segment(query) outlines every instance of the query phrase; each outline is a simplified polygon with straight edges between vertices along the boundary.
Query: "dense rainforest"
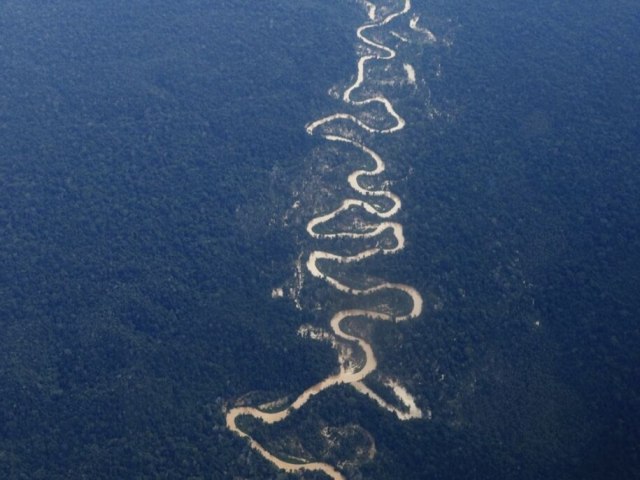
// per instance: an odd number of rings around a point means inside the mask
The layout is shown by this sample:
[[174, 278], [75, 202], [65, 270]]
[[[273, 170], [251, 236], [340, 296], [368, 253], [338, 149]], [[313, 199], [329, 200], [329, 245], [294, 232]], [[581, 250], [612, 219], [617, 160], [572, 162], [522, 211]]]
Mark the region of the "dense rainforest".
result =
[[[0, 477], [9, 479], [126, 478], [297, 478], [277, 471], [225, 428], [224, 411], [235, 403], [270, 401], [302, 390], [336, 369], [336, 353], [325, 343], [309, 341], [295, 333], [303, 323], [320, 324], [329, 317], [312, 306], [333, 297], [338, 306], [347, 300], [309, 281], [301, 292], [302, 310], [287, 298], [272, 298], [272, 288], [293, 285], [296, 261], [309, 245], [304, 229], [312, 193], [345, 181], [338, 164], [318, 165], [312, 153], [320, 141], [305, 134], [304, 124], [341, 107], [328, 91], [352, 82], [358, 52], [355, 30], [368, 19], [361, 2], [333, 0], [251, 2], [244, 0], [188, 1], [6, 0], [0, 6]], [[628, 479], [640, 477], [640, 124], [640, 9], [634, 1], [535, 2], [414, 1], [413, 8], [441, 41], [434, 45], [398, 47], [399, 58], [414, 65], [420, 79], [416, 88], [397, 88], [392, 99], [407, 121], [405, 130], [374, 145], [387, 160], [389, 180], [401, 198], [407, 249], [366, 266], [369, 274], [413, 285], [424, 295], [426, 311], [418, 322], [369, 325], [382, 371], [403, 378], [431, 418], [403, 423], [345, 385], [323, 393], [284, 423], [272, 426], [248, 425], [259, 439], [285, 455], [295, 437], [300, 451], [336, 462], [359, 461], [347, 469], [351, 478], [487, 479], [491, 478]], [[349, 431], [330, 449], [318, 434], [319, 426]], [[359, 447], [375, 444], [374, 459], [362, 460]]]

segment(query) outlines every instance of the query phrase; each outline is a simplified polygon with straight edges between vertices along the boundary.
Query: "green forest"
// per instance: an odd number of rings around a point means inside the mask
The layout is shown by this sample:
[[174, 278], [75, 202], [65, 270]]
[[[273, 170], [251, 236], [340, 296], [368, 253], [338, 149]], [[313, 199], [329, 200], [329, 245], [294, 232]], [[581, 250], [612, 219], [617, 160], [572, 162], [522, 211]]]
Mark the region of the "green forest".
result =
[[[309, 278], [300, 293], [301, 311], [290, 298], [272, 299], [272, 288], [293, 286], [296, 261], [313, 246], [304, 225], [325, 197], [303, 195], [330, 190], [327, 202], [343, 198], [348, 170], [338, 156], [317, 159], [323, 141], [304, 132], [306, 123], [344, 108], [328, 91], [342, 90], [353, 81], [359, 50], [355, 31], [368, 20], [362, 2], [331, 0], [252, 2], [244, 0], [189, 1], [6, 0], [0, 7], [0, 475], [8, 479], [245, 479], [326, 478], [319, 474], [289, 475], [278, 471], [225, 426], [225, 411], [238, 404], [257, 404], [296, 395], [337, 369], [337, 354], [328, 343], [306, 340], [296, 333], [302, 324], [320, 326], [352, 300]], [[640, 9], [632, 0], [575, 4], [414, 0], [413, 9], [441, 41], [434, 45], [398, 45], [399, 61], [413, 64], [422, 81], [415, 88], [388, 90], [407, 128], [372, 145], [387, 161], [386, 177], [404, 203], [397, 220], [405, 226], [406, 249], [366, 264], [367, 275], [413, 285], [426, 300], [422, 318], [403, 324], [367, 324], [381, 372], [401, 378], [432, 418], [403, 423], [345, 384], [321, 393], [284, 422], [268, 426], [245, 417], [243, 426], [282, 458], [306, 457], [341, 464], [349, 479], [631, 479], [640, 477], [640, 136]], [[319, 433], [325, 428], [336, 441], [329, 445]]]

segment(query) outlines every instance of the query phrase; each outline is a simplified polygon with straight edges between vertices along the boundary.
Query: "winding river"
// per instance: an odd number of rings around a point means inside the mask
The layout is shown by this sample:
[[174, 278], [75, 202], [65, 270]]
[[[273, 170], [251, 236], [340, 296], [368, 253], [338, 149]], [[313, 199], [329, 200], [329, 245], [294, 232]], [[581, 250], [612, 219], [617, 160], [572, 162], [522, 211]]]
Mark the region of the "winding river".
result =
[[[226, 414], [226, 424], [231, 431], [247, 440], [250, 446], [273, 465], [286, 472], [319, 471], [336, 480], [346, 478], [337, 468], [327, 463], [310, 461], [293, 462], [277, 457], [238, 426], [238, 417], [249, 416], [268, 424], [280, 422], [305, 405], [311, 397], [335, 385], [348, 384], [402, 420], [416, 419], [424, 416], [411, 394], [397, 380], [387, 380], [385, 384], [401, 404], [402, 409], [390, 404], [366, 385], [363, 381], [378, 368], [373, 347], [362, 338], [345, 330], [345, 320], [358, 317], [374, 321], [396, 322], [407, 321], [419, 317], [423, 309], [423, 301], [419, 292], [411, 286], [399, 283], [383, 282], [369, 288], [356, 288], [324, 271], [322, 267], [327, 262], [346, 264], [361, 262], [377, 255], [395, 254], [404, 248], [405, 242], [402, 224], [390, 220], [402, 207], [401, 198], [386, 189], [375, 189], [362, 184], [361, 180], [379, 175], [385, 171], [385, 164], [380, 155], [360, 141], [339, 133], [335, 133], [337, 122], [349, 122], [368, 134], [390, 134], [403, 129], [406, 123], [388, 99], [381, 95], [355, 100], [354, 95], [367, 80], [367, 65], [371, 62], [392, 61], [396, 56], [395, 50], [370, 38], [367, 32], [384, 26], [411, 11], [411, 0], [403, 0], [401, 8], [384, 16], [373, 2], [366, 2], [370, 21], [357, 29], [357, 37], [366, 47], [366, 53], [357, 61], [357, 78], [344, 92], [341, 99], [348, 105], [363, 108], [376, 104], [383, 107], [390, 121], [383, 127], [378, 127], [349, 113], [338, 113], [313, 121], [306, 126], [307, 133], [360, 152], [368, 159], [365, 166], [352, 172], [348, 177], [348, 184], [361, 198], [346, 198], [337, 209], [309, 220], [306, 230], [313, 239], [370, 239], [391, 233], [394, 242], [385, 242], [352, 255], [344, 255], [318, 250], [309, 253], [306, 268], [310, 274], [340, 291], [356, 296], [368, 296], [378, 292], [392, 290], [406, 296], [408, 300], [406, 311], [393, 313], [372, 309], [348, 309], [337, 312], [330, 320], [330, 329], [336, 341], [356, 345], [364, 354], [364, 361], [356, 366], [356, 362], [340, 357], [339, 371], [305, 390], [289, 405], [278, 411], [267, 411], [263, 408], [243, 406], [229, 409]], [[379, 219], [376, 223], [361, 223], [351, 231], [325, 233], [319, 228], [344, 212], [358, 210]], [[418, 17], [413, 17], [408, 26], [417, 32], [434, 36], [430, 31], [417, 27]], [[414, 72], [405, 66], [405, 71]]]

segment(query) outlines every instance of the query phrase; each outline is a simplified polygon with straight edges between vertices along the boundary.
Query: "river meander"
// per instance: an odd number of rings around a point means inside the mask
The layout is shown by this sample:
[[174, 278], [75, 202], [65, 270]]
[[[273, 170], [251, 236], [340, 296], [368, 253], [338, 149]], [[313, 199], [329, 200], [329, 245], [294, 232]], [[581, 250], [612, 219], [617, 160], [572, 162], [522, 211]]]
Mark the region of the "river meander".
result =
[[[345, 104], [360, 110], [376, 104], [383, 107], [387, 117], [382, 127], [364, 120], [353, 114], [340, 112], [316, 120], [305, 126], [308, 135], [317, 135], [325, 140], [363, 153], [368, 162], [348, 175], [347, 181], [352, 190], [362, 198], [346, 198], [335, 210], [316, 216], [307, 223], [306, 230], [312, 239], [325, 240], [344, 238], [359, 240], [375, 238], [390, 232], [394, 240], [392, 244], [382, 243], [350, 255], [342, 255], [322, 250], [311, 251], [307, 256], [306, 269], [312, 276], [325, 282], [337, 290], [355, 296], [368, 296], [387, 290], [400, 292], [408, 298], [410, 307], [398, 312], [372, 308], [357, 308], [341, 310], [331, 317], [329, 324], [331, 333], [325, 335], [335, 339], [334, 345], [341, 342], [356, 346], [363, 354], [364, 361], [356, 362], [340, 356], [339, 371], [305, 390], [287, 406], [277, 411], [267, 411], [258, 407], [243, 406], [229, 409], [226, 415], [226, 424], [231, 431], [247, 440], [252, 448], [278, 468], [286, 472], [319, 471], [336, 480], [346, 478], [335, 466], [318, 461], [288, 461], [273, 454], [238, 426], [238, 417], [250, 416], [268, 424], [282, 421], [294, 411], [300, 409], [315, 395], [335, 385], [347, 384], [402, 420], [418, 419], [425, 416], [408, 390], [397, 380], [388, 380], [384, 382], [402, 407], [391, 405], [363, 382], [378, 368], [373, 346], [364, 339], [346, 330], [345, 321], [358, 317], [373, 321], [400, 322], [415, 319], [421, 315], [423, 308], [423, 298], [415, 288], [402, 283], [382, 282], [367, 288], [356, 288], [324, 271], [322, 267], [327, 262], [342, 264], [358, 263], [377, 255], [395, 254], [405, 247], [403, 225], [390, 219], [403, 207], [400, 197], [385, 188], [377, 189], [360, 184], [361, 178], [378, 176], [385, 171], [385, 162], [377, 152], [352, 136], [332, 127], [341, 122], [347, 122], [369, 134], [390, 134], [402, 130], [406, 124], [389, 99], [382, 95], [366, 96], [356, 100], [355, 95], [368, 80], [367, 67], [370, 62], [392, 62], [396, 57], [396, 50], [368, 36], [368, 32], [384, 27], [411, 11], [411, 0], [404, 0], [396, 10], [388, 12], [371, 2], [366, 2], [370, 21], [358, 28], [356, 34], [366, 53], [358, 59], [356, 80], [343, 92], [342, 99]], [[362, 223], [348, 231], [320, 232], [319, 227], [331, 221], [343, 212], [358, 210], [380, 220], [375, 222]], [[408, 22], [411, 30], [429, 36], [428, 41], [434, 41], [432, 32], [417, 26], [419, 17], [415, 16]], [[410, 65], [404, 64], [409, 83], [415, 83], [415, 71]], [[386, 199], [382, 207], [376, 200]], [[408, 41], [398, 34], [400, 41]]]

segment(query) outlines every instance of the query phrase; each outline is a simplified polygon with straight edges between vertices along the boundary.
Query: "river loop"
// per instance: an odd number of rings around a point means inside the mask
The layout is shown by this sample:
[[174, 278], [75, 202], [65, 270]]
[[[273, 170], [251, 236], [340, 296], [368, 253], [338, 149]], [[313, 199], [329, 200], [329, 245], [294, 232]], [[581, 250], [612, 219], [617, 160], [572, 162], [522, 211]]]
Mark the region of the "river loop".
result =
[[[336, 113], [309, 123], [306, 127], [308, 135], [316, 135], [329, 142], [359, 151], [368, 159], [369, 168], [363, 167], [352, 172], [348, 177], [348, 184], [362, 199], [347, 198], [334, 210], [311, 219], [305, 228], [312, 239], [327, 240], [343, 238], [354, 239], [370, 239], [391, 233], [394, 242], [383, 242], [352, 255], [340, 255], [320, 250], [309, 252], [305, 267], [312, 276], [325, 282], [339, 291], [356, 296], [366, 296], [388, 290], [398, 292], [408, 298], [406, 311], [395, 313], [372, 309], [348, 309], [337, 312], [330, 320], [331, 337], [358, 347], [363, 354], [364, 362], [357, 363], [341, 357], [339, 371], [305, 390], [287, 406], [277, 411], [245, 406], [230, 408], [226, 414], [226, 424], [230, 431], [247, 440], [251, 448], [278, 468], [286, 472], [318, 471], [335, 480], [345, 480], [345, 476], [336, 466], [317, 461], [290, 461], [276, 456], [239, 427], [237, 422], [240, 417], [249, 416], [268, 424], [279, 422], [287, 418], [292, 412], [301, 408], [315, 395], [335, 385], [346, 384], [373, 400], [381, 407], [393, 413], [401, 420], [417, 419], [425, 416], [411, 395], [397, 380], [387, 380], [385, 384], [401, 404], [402, 409], [390, 404], [367, 386], [363, 381], [378, 368], [373, 347], [365, 340], [345, 330], [345, 320], [358, 317], [374, 321], [399, 322], [415, 319], [422, 314], [423, 300], [419, 292], [411, 286], [399, 283], [383, 282], [367, 288], [356, 288], [324, 271], [322, 266], [330, 262], [341, 264], [357, 263], [375, 256], [397, 253], [405, 247], [405, 239], [402, 225], [392, 220], [402, 205], [401, 198], [384, 188], [376, 189], [363, 184], [362, 180], [382, 174], [385, 170], [385, 163], [379, 154], [351, 135], [337, 133], [329, 127], [341, 122], [349, 122], [368, 134], [391, 134], [405, 128], [405, 121], [386, 97], [377, 95], [355, 100], [356, 94], [367, 81], [367, 67], [370, 62], [388, 62], [396, 58], [396, 51], [368, 36], [367, 31], [381, 28], [411, 11], [411, 0], [404, 0], [398, 10], [385, 14], [372, 2], [365, 2], [368, 10], [369, 22], [357, 29], [357, 38], [366, 46], [364, 55], [358, 59], [356, 80], [343, 93], [342, 102], [354, 107], [366, 108], [371, 106], [382, 107], [390, 121], [381, 128], [350, 113]], [[358, 209], [380, 220], [375, 223], [366, 223], [351, 231], [325, 232], [320, 227], [345, 212]], [[418, 17], [414, 16], [409, 23], [410, 29], [427, 36], [429, 41], [436, 40], [431, 32], [418, 26]], [[409, 83], [415, 79], [413, 68], [405, 65], [405, 70], [410, 74]]]

